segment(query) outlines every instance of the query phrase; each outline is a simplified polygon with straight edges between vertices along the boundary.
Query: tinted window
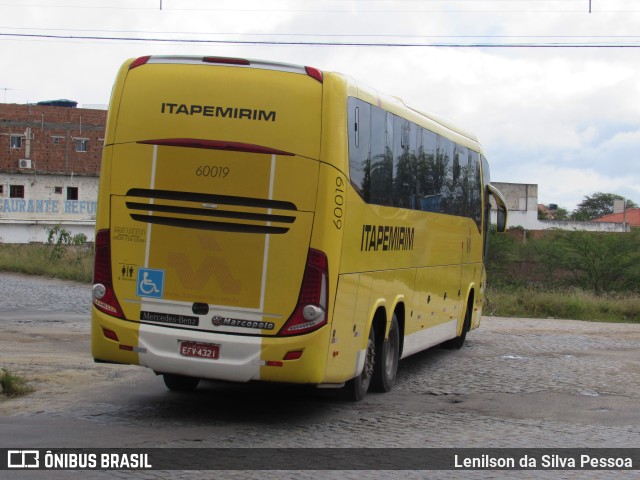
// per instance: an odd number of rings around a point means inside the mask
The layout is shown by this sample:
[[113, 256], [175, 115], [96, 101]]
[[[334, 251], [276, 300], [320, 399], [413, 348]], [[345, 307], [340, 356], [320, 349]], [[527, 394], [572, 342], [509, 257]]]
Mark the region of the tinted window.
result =
[[469, 150], [467, 156], [466, 164], [463, 169], [464, 210], [463, 215], [474, 219], [479, 229], [481, 228], [482, 216], [482, 190], [480, 168], [479, 153]]
[[387, 112], [377, 107], [371, 107], [371, 158], [370, 181], [370, 203], [388, 206], [393, 206], [393, 155], [391, 150], [393, 135], [393, 124], [389, 125]]
[[351, 182], [365, 201], [374, 204], [471, 217], [481, 228], [481, 217], [482, 191], [479, 154], [444, 137], [440, 136], [409, 121], [360, 100], [349, 98], [348, 104], [349, 140], [349, 157]]
[[415, 209], [416, 187], [416, 171], [417, 158], [415, 154], [415, 133], [412, 138], [412, 130], [415, 131], [416, 126], [406, 120], [399, 117], [394, 117], [394, 146], [393, 150], [394, 160], [394, 205], [403, 208]]
[[371, 123], [371, 109], [369, 104], [362, 102], [356, 103], [355, 99], [350, 98], [348, 114], [350, 178], [354, 187], [367, 202], [369, 201], [370, 149]]

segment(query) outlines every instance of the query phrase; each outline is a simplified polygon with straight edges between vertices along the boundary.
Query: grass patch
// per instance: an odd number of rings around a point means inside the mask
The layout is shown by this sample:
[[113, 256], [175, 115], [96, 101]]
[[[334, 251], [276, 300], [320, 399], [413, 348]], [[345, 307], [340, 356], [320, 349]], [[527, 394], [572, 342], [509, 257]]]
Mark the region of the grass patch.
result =
[[488, 289], [484, 314], [509, 317], [544, 318], [553, 318], [611, 322], [640, 323], [640, 295], [631, 293], [623, 294], [612, 293], [604, 295], [597, 295], [578, 289], [571, 289], [548, 291], [537, 288], [503, 288], [499, 289]]
[[0, 370], [0, 393], [5, 396], [10, 397], [16, 397], [21, 396], [33, 391], [33, 389], [27, 385], [25, 380], [21, 377], [13, 374], [7, 369], [3, 367]]
[[0, 244], [0, 271], [5, 271], [51, 277], [82, 282], [90, 283], [92, 279], [93, 263], [93, 249], [90, 245], [69, 246], [57, 256], [52, 254], [54, 246], [38, 244]]

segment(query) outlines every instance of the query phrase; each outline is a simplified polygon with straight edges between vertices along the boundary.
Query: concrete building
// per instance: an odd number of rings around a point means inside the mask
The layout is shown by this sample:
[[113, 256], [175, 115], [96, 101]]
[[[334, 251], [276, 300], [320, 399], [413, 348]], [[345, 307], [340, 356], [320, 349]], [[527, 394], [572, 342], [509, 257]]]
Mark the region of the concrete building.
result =
[[76, 108], [75, 102], [62, 100], [29, 105], [9, 104], [0, 104], [0, 242], [13, 243], [44, 242], [47, 238], [47, 230], [58, 225], [74, 234], [81, 233], [86, 235], [89, 241], [93, 241], [98, 183], [107, 112], [105, 110]]
[[[505, 198], [508, 210], [508, 223], [507, 228], [520, 227], [526, 230], [535, 231], [554, 229], [602, 232], [623, 232], [628, 231], [628, 225], [621, 222], [611, 221], [584, 222], [553, 220], [538, 220], [538, 184], [505, 183], [501, 182], [491, 182], [502, 193]], [[496, 212], [495, 205], [492, 214], [492, 224], [496, 222]]]

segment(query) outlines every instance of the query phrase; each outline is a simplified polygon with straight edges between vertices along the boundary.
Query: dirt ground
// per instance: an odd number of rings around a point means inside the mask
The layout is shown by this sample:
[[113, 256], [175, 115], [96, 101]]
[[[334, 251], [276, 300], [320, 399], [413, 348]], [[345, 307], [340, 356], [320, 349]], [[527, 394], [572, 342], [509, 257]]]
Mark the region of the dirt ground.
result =
[[[472, 404], [483, 412], [516, 418], [536, 416], [536, 405], [549, 403], [559, 410], [555, 415], [551, 409], [541, 411], [540, 417], [573, 417], [583, 409], [574, 410], [580, 403], [598, 398], [601, 404], [605, 397], [612, 406], [600, 406], [600, 413], [616, 408], [618, 413], [604, 423], [623, 424], [634, 420], [640, 423], [640, 408], [633, 409], [630, 402], [640, 391], [636, 381], [640, 376], [640, 325], [606, 324], [560, 320], [541, 320], [485, 318], [480, 329], [469, 334], [467, 347], [451, 356], [465, 370], [457, 372], [457, 380], [452, 384], [450, 370], [438, 352], [428, 353], [430, 366], [426, 376], [424, 362], [412, 357], [401, 362], [399, 380], [394, 390], [396, 395], [424, 390], [426, 394], [436, 399], [464, 396], [467, 408]], [[147, 369], [136, 366], [118, 366], [93, 363], [90, 353], [89, 316], [84, 314], [9, 310], [0, 314], [0, 338], [1, 366], [26, 379], [33, 392], [18, 398], [0, 397], [0, 415], [19, 415], [52, 414], [74, 411], [74, 404], [85, 410], [105, 393], [121, 387], [152, 382], [163, 384]], [[557, 397], [568, 392], [576, 394], [559, 402]], [[493, 369], [493, 373], [487, 377], [487, 369]], [[517, 395], [520, 402], [512, 402]]]
[[144, 369], [124, 366], [118, 369], [104, 365], [94, 363], [90, 355], [90, 348], [88, 316], [76, 314], [52, 314], [44, 312], [32, 312], [30, 313], [4, 313], [0, 322], [0, 365], [14, 374], [24, 378], [33, 391], [22, 397], [10, 398], [0, 394], [0, 415], [13, 415], [52, 412], [66, 410], [75, 402], [80, 402], [98, 394], [110, 385], [125, 378], [145, 374]]

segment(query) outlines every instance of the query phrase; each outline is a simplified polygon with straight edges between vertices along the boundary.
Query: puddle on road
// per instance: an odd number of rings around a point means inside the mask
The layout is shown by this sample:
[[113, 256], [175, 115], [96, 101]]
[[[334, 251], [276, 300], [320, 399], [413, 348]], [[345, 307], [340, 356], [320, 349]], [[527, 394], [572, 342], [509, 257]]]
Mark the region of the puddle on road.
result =
[[594, 391], [586, 390], [584, 390], [579, 392], [580, 395], [587, 396], [597, 397], [601, 395], [600, 394]]

